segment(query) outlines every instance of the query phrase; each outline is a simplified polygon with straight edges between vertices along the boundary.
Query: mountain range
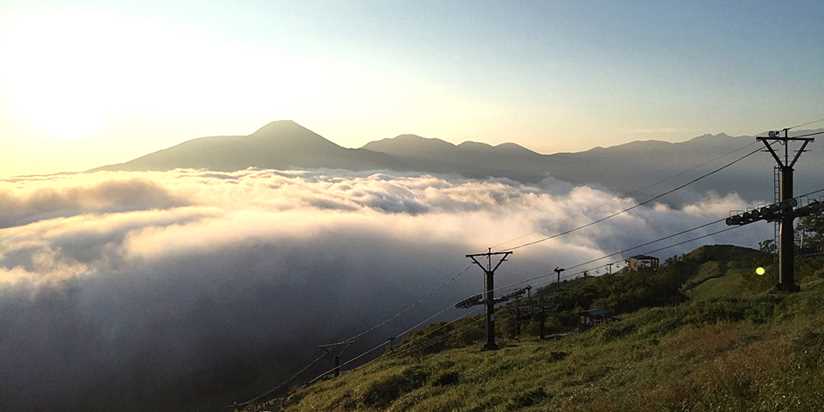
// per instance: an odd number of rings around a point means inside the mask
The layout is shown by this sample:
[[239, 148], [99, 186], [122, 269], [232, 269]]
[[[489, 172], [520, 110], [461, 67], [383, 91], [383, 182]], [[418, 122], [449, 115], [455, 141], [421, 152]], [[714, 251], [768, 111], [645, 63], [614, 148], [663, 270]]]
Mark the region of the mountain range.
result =
[[[327, 168], [353, 170], [388, 170], [460, 175], [471, 178], [500, 177], [527, 183], [536, 183], [550, 177], [577, 185], [586, 184], [641, 198], [710, 171], [749, 153], [759, 147], [753, 136], [704, 135], [679, 143], [651, 140], [637, 141], [610, 147], [599, 147], [576, 153], [541, 154], [514, 143], [506, 143], [495, 146], [469, 141], [456, 145], [443, 140], [406, 134], [370, 142], [361, 148], [344, 148], [289, 119], [269, 123], [248, 136], [221, 136], [197, 138], [120, 164], [105, 166], [95, 170], [118, 170], [137, 171], [194, 168], [228, 171], [250, 168], [297, 169]], [[768, 201], [773, 199], [773, 161], [767, 153], [758, 153], [715, 175], [690, 186], [694, 193], [714, 192], [721, 195], [734, 192], [751, 201]], [[810, 153], [803, 155], [797, 166], [796, 181], [797, 192], [811, 189], [824, 180], [824, 152], [816, 150], [813, 142]]]

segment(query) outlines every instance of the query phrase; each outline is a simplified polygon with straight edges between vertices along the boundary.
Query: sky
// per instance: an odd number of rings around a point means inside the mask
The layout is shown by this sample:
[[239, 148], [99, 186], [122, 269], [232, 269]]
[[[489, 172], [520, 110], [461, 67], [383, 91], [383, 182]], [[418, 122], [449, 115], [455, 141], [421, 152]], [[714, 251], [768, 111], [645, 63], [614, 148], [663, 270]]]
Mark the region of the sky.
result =
[[580, 150], [640, 139], [683, 140], [706, 133], [750, 134], [824, 117], [824, 24], [824, 3], [817, 1], [691, 1], [609, 1], [541, 2], [519, 1], [355, 1], [135, 2], [0, 1], [0, 176], [80, 170], [123, 161], [199, 136], [248, 134], [271, 120], [291, 119], [346, 147], [358, 147], [372, 140], [410, 133], [453, 141], [516, 142], [541, 152]]

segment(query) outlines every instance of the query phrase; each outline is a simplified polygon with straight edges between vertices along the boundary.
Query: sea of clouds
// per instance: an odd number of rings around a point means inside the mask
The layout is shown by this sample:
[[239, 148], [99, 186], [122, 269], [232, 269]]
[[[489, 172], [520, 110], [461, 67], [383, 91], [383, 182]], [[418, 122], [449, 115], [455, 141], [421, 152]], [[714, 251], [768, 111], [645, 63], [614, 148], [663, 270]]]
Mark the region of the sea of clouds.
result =
[[[284, 171], [251, 169], [232, 173], [191, 170], [164, 172], [109, 172], [23, 177], [0, 181], [0, 382], [0, 410], [61, 407], [63, 411], [93, 405], [153, 405], [173, 409], [197, 399], [216, 405], [227, 397], [248, 395], [270, 384], [313, 355], [314, 345], [344, 337], [387, 317], [425, 294], [419, 305], [367, 338], [365, 343], [382, 341], [458, 298], [481, 291], [481, 273], [471, 268], [453, 282], [446, 282], [468, 265], [464, 255], [491, 247], [507, 248], [575, 227], [635, 204], [636, 200], [586, 186], [574, 186], [550, 179], [533, 186], [504, 179], [467, 179], [453, 176], [324, 170]], [[676, 208], [657, 202], [570, 235], [519, 249], [496, 276], [499, 286], [597, 257], [728, 215], [731, 210], [750, 207], [735, 194], [709, 195]], [[752, 246], [771, 235], [771, 227], [755, 225], [701, 241]], [[676, 241], [722, 229], [724, 223], [671, 240]], [[691, 250], [698, 242], [661, 253], [662, 257]]]

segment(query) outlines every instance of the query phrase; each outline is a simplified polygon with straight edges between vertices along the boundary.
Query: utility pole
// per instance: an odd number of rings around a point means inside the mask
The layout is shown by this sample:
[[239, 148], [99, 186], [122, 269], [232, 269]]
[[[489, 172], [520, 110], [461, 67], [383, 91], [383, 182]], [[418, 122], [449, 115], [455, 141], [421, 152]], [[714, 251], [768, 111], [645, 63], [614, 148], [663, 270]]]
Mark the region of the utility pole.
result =
[[556, 272], [557, 278], [556, 285], [559, 289], [560, 287], [560, 276], [561, 272], [565, 271], [565, 269], [557, 267], [553, 270]]
[[[756, 138], [763, 143], [776, 161], [781, 171], [780, 193], [782, 206], [779, 234], [780, 238], [779, 251], [779, 286], [782, 291], [797, 291], [798, 288], [794, 280], [794, 226], [795, 214], [791, 203], [794, 197], [793, 190], [794, 183], [793, 168], [800, 156], [804, 152], [806, 147], [815, 138], [792, 138], [788, 137], [789, 128], [785, 128], [781, 137], [779, 131], [770, 131], [767, 137]], [[794, 140], [803, 142], [801, 147], [794, 155], [791, 161], [789, 149], [790, 143]], [[771, 145], [771, 141], [784, 145], [783, 161]]]
[[[490, 247], [487, 253], [469, 254], [465, 256], [470, 259], [485, 272], [485, 288], [486, 320], [486, 333], [487, 341], [483, 350], [495, 350], [498, 348], [495, 342], [494, 317], [494, 307], [495, 303], [494, 294], [494, 273], [508, 257], [512, 255], [513, 251], [497, 252], [492, 252]], [[494, 256], [499, 257], [497, 262], [493, 267], [492, 258]], [[486, 265], [477, 260], [486, 256]]]
[[[764, 220], [780, 223], [779, 234], [780, 239], [777, 245], [779, 261], [779, 280], [778, 289], [788, 292], [794, 292], [799, 290], [794, 279], [794, 218], [808, 214], [813, 210], [808, 207], [796, 209], [796, 203], [793, 192], [793, 169], [800, 156], [804, 152], [807, 145], [816, 139], [808, 137], [788, 137], [789, 127], [778, 131], [769, 131], [768, 137], [755, 137], [763, 143], [776, 162], [780, 171], [780, 202], [753, 211], [745, 212], [727, 219], [727, 225], [742, 225], [752, 223], [759, 220]], [[801, 146], [791, 157], [790, 150], [790, 143], [795, 141], [803, 142]], [[783, 156], [775, 150], [774, 144], [783, 145]]]
[[546, 313], [543, 301], [543, 295], [540, 296], [539, 305], [538, 319], [539, 323], [539, 332], [540, 340], [544, 340], [545, 332], [545, 327]]

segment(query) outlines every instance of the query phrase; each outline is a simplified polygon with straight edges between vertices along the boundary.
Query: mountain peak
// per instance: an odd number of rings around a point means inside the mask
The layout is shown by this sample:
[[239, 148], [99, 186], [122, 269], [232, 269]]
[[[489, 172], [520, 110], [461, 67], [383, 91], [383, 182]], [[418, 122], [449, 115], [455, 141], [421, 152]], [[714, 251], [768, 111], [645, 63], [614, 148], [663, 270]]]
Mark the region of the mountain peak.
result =
[[539, 154], [525, 147], [515, 143], [502, 143], [494, 146], [494, 150], [500, 152], [518, 154], [524, 154], [537, 155]]
[[248, 136], [250, 140], [260, 145], [265, 145], [268, 147], [278, 147], [285, 148], [286, 146], [308, 150], [331, 150], [341, 147], [336, 144], [307, 128], [291, 120], [277, 120], [269, 123], [260, 128], [252, 134]]
[[362, 148], [373, 151], [390, 154], [418, 156], [429, 156], [433, 154], [454, 150], [456, 146], [441, 139], [433, 138], [427, 138], [412, 134], [402, 134], [392, 138], [386, 138], [368, 143]]
[[482, 151], [488, 151], [494, 149], [491, 145], [484, 143], [472, 141], [466, 141], [459, 144], [458, 147], [463, 150]]
[[413, 134], [402, 134], [392, 138], [383, 140], [395, 140], [400, 142], [411, 143], [435, 144], [455, 146], [450, 143], [438, 138], [428, 138]]
[[292, 132], [297, 131], [314, 133], [292, 120], [276, 120], [268, 123], [254, 132], [253, 135], [275, 134], [276, 133]]

